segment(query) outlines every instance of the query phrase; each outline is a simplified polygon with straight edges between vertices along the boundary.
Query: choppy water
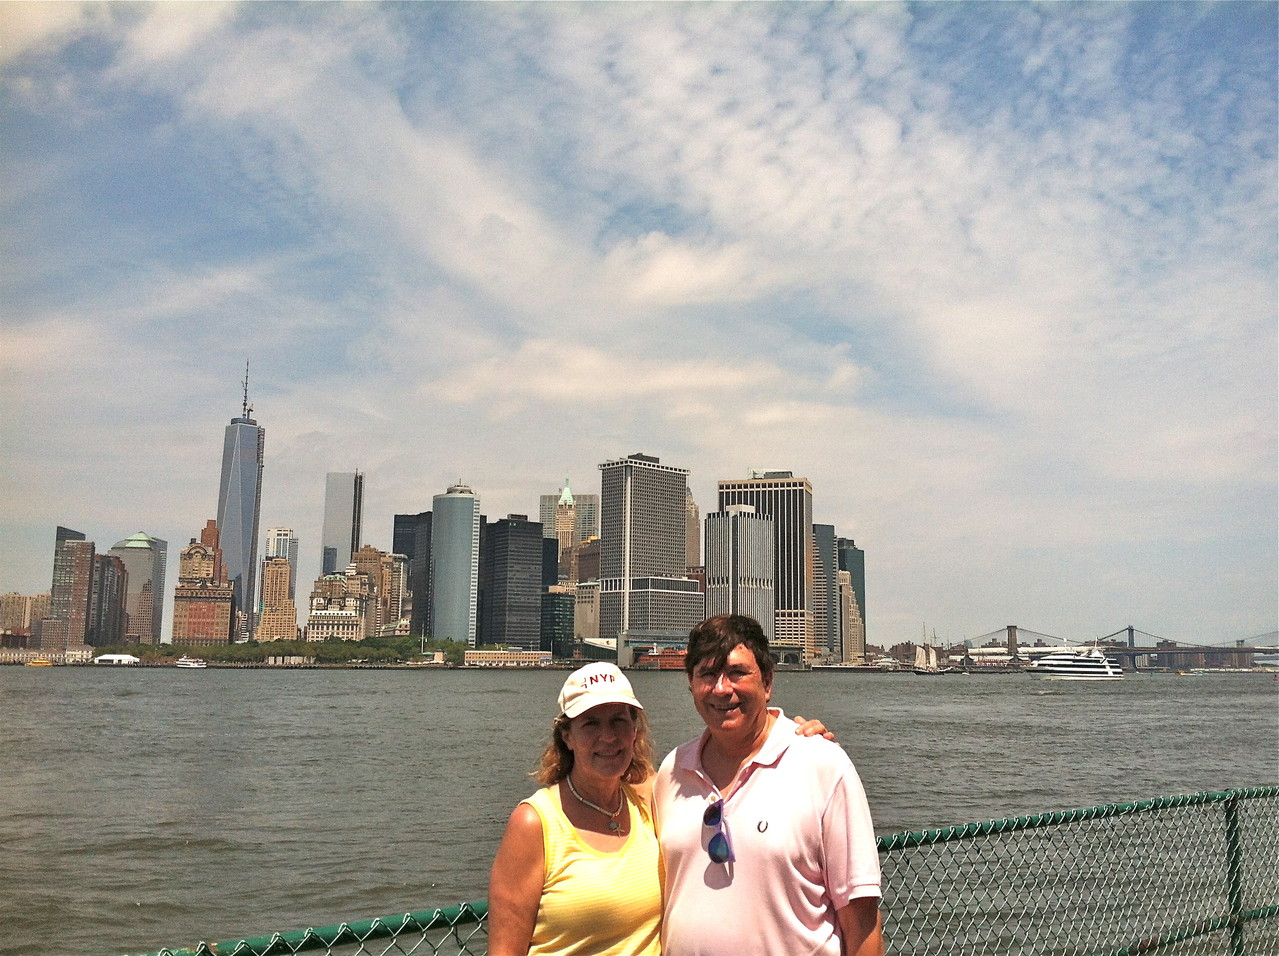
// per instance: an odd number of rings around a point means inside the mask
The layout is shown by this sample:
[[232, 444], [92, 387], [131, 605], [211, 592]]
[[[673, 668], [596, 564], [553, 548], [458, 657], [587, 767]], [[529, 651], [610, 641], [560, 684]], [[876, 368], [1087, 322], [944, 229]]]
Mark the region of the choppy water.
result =
[[[510, 808], [533, 788], [527, 775], [545, 739], [563, 672], [159, 669], [0, 667], [0, 953], [27, 956], [136, 953], [483, 899], [491, 858]], [[922, 828], [1279, 780], [1279, 685], [1265, 674], [1138, 675], [1117, 683], [1035, 682], [1021, 675], [922, 678], [911, 675], [779, 674], [773, 698], [789, 712], [820, 717], [835, 730], [860, 770], [880, 832]], [[680, 673], [639, 673], [633, 681], [651, 716], [660, 754], [701, 730]]]

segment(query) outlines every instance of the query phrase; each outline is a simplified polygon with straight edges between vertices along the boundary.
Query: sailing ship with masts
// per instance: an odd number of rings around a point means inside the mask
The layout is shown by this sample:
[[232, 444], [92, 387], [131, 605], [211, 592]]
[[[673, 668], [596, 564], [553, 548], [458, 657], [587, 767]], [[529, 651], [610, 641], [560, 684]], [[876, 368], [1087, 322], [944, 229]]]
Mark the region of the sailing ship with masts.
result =
[[949, 665], [939, 666], [935, 630], [933, 636], [933, 641], [929, 644], [926, 627], [922, 644], [916, 645], [913, 673], [922, 676], [932, 676], [955, 672], [955, 668]]

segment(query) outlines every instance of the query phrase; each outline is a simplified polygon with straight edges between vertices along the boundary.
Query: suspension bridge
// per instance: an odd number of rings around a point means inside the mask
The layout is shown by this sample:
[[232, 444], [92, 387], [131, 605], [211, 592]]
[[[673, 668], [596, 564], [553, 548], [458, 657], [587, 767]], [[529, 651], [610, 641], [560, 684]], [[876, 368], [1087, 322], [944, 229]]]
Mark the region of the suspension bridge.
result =
[[1213, 644], [1172, 640], [1129, 625], [1103, 637], [1080, 641], [1042, 633], [1014, 625], [1007, 626], [963, 642], [970, 647], [1006, 646], [1011, 654], [1016, 654], [1019, 648], [1035, 646], [1069, 647], [1099, 646], [1107, 655], [1117, 659], [1130, 668], [1150, 665], [1153, 661], [1162, 667], [1182, 668], [1195, 667], [1253, 668], [1257, 656], [1279, 655], [1279, 631], [1268, 632], [1249, 639]]

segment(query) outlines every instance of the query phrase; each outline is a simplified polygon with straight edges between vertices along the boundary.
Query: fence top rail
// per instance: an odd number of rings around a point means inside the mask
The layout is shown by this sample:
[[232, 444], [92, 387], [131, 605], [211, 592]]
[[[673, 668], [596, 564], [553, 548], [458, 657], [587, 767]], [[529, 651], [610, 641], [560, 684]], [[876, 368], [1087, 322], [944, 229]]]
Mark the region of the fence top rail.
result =
[[421, 932], [477, 923], [486, 918], [488, 907], [487, 902], [482, 901], [443, 908], [341, 923], [336, 925], [267, 935], [211, 944], [202, 941], [192, 948], [162, 949], [150, 956], [274, 956], [329, 948], [340, 945], [395, 937], [407, 932]]
[[[379, 939], [393, 938], [408, 932], [425, 932], [481, 923], [486, 918], [488, 907], [486, 900], [449, 907], [425, 910], [290, 932], [281, 932], [250, 938], [214, 943], [200, 942], [193, 948], [162, 949], [148, 956], [282, 956]], [[1279, 797], [1279, 784], [1161, 797], [1138, 802], [1114, 804], [992, 821], [972, 823], [934, 830], [906, 831], [879, 837], [876, 844], [880, 853], [1003, 833], [1011, 833], [1086, 821], [1186, 807]]]
[[1169, 809], [1279, 796], [1279, 784], [1221, 791], [1207, 791], [1190, 794], [1161, 797], [1139, 802], [1114, 804], [992, 821], [978, 822], [931, 830], [902, 832], [878, 837], [877, 844], [880, 852], [905, 849], [923, 845], [938, 844], [992, 834], [1016, 832], [1126, 815], [1132, 815]]

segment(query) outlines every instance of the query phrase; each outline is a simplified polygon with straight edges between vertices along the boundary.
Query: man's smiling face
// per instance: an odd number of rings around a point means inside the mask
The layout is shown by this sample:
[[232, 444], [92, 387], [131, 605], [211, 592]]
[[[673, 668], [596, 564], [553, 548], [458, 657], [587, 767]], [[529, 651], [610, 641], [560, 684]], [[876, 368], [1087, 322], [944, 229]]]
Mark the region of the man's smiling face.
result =
[[766, 685], [753, 653], [746, 646], [738, 645], [729, 653], [722, 669], [709, 662], [697, 665], [689, 684], [696, 708], [713, 735], [725, 739], [749, 740], [758, 734], [767, 720], [767, 706], [771, 696], [771, 681]]

